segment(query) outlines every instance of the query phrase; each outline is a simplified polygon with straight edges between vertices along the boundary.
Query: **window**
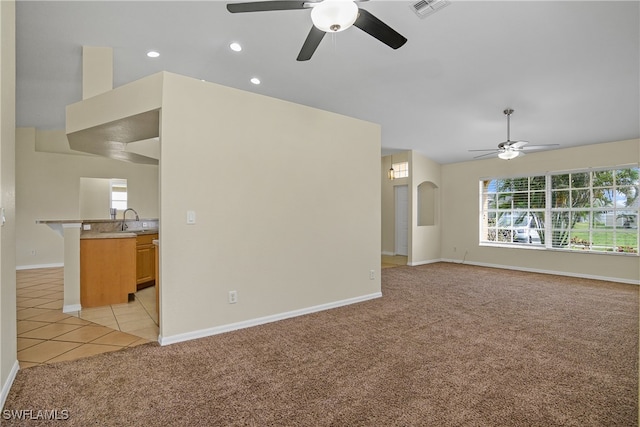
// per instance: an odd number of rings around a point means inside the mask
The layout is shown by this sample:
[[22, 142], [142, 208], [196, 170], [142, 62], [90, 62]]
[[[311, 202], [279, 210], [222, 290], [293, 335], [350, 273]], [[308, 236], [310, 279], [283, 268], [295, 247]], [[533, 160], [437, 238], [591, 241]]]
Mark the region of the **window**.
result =
[[551, 188], [552, 246], [556, 248], [598, 251], [638, 252], [638, 193], [639, 187], [638, 168], [618, 169], [559, 174], [551, 175]]
[[515, 244], [524, 246], [577, 251], [638, 253], [638, 222], [640, 210], [640, 184], [638, 167], [582, 171], [513, 178], [481, 180], [481, 243], [492, 244]]
[[394, 163], [393, 162], [392, 167], [394, 171], [394, 179], [401, 178], [405, 178], [409, 176], [409, 173], [408, 162], [401, 162], [399, 163]]
[[110, 179], [110, 207], [117, 210], [122, 211], [127, 209], [127, 179]]
[[483, 217], [482, 226], [482, 241], [487, 242], [514, 243], [522, 243], [543, 245], [545, 241], [544, 229], [545, 211], [545, 176], [540, 176], [502, 179], [495, 179], [482, 182], [483, 189], [482, 194]]

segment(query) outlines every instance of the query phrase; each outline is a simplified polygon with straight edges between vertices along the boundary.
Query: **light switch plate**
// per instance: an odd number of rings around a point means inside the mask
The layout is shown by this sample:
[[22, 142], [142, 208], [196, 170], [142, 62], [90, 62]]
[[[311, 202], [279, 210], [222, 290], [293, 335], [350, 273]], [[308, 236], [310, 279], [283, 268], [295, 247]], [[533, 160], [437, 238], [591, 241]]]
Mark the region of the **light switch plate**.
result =
[[195, 224], [196, 222], [196, 215], [195, 211], [187, 211], [187, 224]]

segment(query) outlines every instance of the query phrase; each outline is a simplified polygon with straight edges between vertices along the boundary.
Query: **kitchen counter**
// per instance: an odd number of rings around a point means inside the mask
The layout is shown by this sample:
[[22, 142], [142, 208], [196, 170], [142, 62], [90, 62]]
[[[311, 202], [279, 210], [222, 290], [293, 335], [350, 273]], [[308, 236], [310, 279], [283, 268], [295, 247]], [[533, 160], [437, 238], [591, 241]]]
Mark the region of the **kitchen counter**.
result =
[[123, 238], [127, 238], [136, 237], [140, 235], [157, 234], [159, 229], [146, 229], [144, 230], [116, 231], [106, 232], [87, 232], [81, 233], [80, 239], [106, 239]]
[[126, 303], [132, 294], [143, 288], [155, 285], [156, 281], [155, 268], [155, 254], [156, 248], [152, 241], [158, 238], [158, 229], [138, 229], [120, 230], [121, 224], [116, 224], [117, 228], [98, 231], [99, 226], [89, 231], [83, 231], [80, 237], [80, 294], [82, 307], [96, 307], [114, 304]]
[[[120, 230], [123, 222], [123, 219], [94, 219], [40, 220], [36, 220], [36, 224], [44, 224], [48, 226], [62, 237], [64, 237], [64, 229], [69, 228], [82, 227], [81, 238], [117, 238], [132, 237], [132, 236], [107, 236], [106, 234], [122, 234], [126, 232], [135, 233], [133, 237], [141, 233], [147, 233], [152, 234], [158, 232], [158, 218], [146, 218], [136, 221], [128, 218], [125, 222], [127, 228], [124, 232]], [[96, 234], [104, 234], [100, 237]]]
[[[122, 223], [122, 219], [56, 219], [54, 220], [36, 220], [36, 224], [54, 224], [77, 223], [93, 224], [102, 223]], [[138, 221], [141, 222], [156, 222], [159, 220], [156, 218], [145, 218]], [[127, 218], [126, 223], [134, 220], [128, 219]]]
[[104, 240], [104, 243], [129, 242], [137, 236], [136, 232], [154, 234], [158, 232], [158, 218], [142, 219], [138, 221], [127, 219], [125, 223], [128, 229], [124, 232], [121, 231], [123, 219], [70, 219], [36, 220], [36, 224], [45, 224], [64, 239], [64, 274], [63, 313], [72, 313], [82, 309], [81, 300], [81, 285], [80, 262], [81, 242], [89, 243], [94, 239], [95, 243], [99, 243], [97, 239], [116, 239], [114, 240]]

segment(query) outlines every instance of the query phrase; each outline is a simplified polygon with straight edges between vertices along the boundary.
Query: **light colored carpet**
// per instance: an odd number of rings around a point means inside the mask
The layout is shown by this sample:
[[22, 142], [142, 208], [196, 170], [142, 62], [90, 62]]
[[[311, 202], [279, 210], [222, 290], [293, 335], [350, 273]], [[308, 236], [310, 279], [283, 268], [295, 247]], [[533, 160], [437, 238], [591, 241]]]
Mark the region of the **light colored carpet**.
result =
[[[382, 270], [383, 297], [376, 300], [216, 336], [163, 347], [151, 344], [76, 361], [31, 368], [19, 372], [4, 409], [69, 410], [64, 426], [201, 426], [630, 426], [638, 425], [638, 286], [444, 263], [415, 267], [399, 267]], [[13, 419], [3, 421], [3, 425], [40, 425]]]

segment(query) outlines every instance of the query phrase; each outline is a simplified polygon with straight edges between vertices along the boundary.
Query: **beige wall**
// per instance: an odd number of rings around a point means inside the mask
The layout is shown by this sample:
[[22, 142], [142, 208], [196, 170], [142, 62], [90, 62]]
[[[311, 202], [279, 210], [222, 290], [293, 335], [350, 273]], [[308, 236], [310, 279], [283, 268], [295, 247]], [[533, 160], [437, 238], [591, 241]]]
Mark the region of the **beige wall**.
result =
[[638, 283], [640, 279], [640, 257], [609, 254], [589, 254], [479, 246], [479, 182], [481, 178], [526, 175], [557, 171], [614, 166], [640, 162], [640, 140], [630, 140], [562, 149], [530, 154], [524, 157], [509, 161], [492, 159], [442, 165], [442, 258], [446, 260], [463, 261], [479, 264], [597, 278], [606, 278], [625, 282]]
[[0, 407], [3, 406], [18, 368], [16, 338], [16, 311], [15, 238], [15, 111], [15, 3], [11, 1], [0, 1], [0, 169], [0, 207], [4, 208], [7, 221], [0, 229]]
[[[408, 260], [408, 265], [416, 265], [438, 261], [441, 256], [441, 224], [440, 205], [441, 165], [421, 155], [414, 151], [409, 152], [410, 184], [409, 202], [410, 206], [410, 256]], [[419, 204], [422, 198], [418, 196], [418, 187], [423, 183], [431, 183], [434, 188], [434, 200], [429, 202], [432, 206], [423, 205], [423, 207], [433, 209], [433, 225], [419, 225], [418, 216]]]
[[[37, 151], [35, 147], [58, 147], [67, 140], [63, 131], [38, 131], [32, 128], [19, 128], [16, 135], [16, 200], [18, 213], [16, 235], [16, 254], [18, 267], [63, 265], [63, 239], [46, 225], [36, 224], [37, 219], [80, 219], [80, 177], [107, 178], [124, 178], [128, 180], [128, 191], [129, 205], [137, 210], [141, 218], [157, 218], [159, 213], [159, 197], [158, 166], [141, 165], [94, 156], [76, 155]], [[108, 211], [101, 217], [108, 218]]]
[[79, 191], [79, 218], [84, 219], [110, 219], [110, 196], [111, 190], [110, 179], [106, 178], [97, 178], [81, 177]]
[[[167, 343], [207, 335], [240, 325], [296, 314], [301, 311], [378, 296], [380, 292], [380, 129], [377, 125], [251, 93], [166, 73], [161, 118], [160, 199], [161, 326], [162, 342]], [[189, 209], [196, 212], [196, 225], [187, 225], [185, 215]], [[238, 291], [238, 304], [228, 304], [229, 290]]]

